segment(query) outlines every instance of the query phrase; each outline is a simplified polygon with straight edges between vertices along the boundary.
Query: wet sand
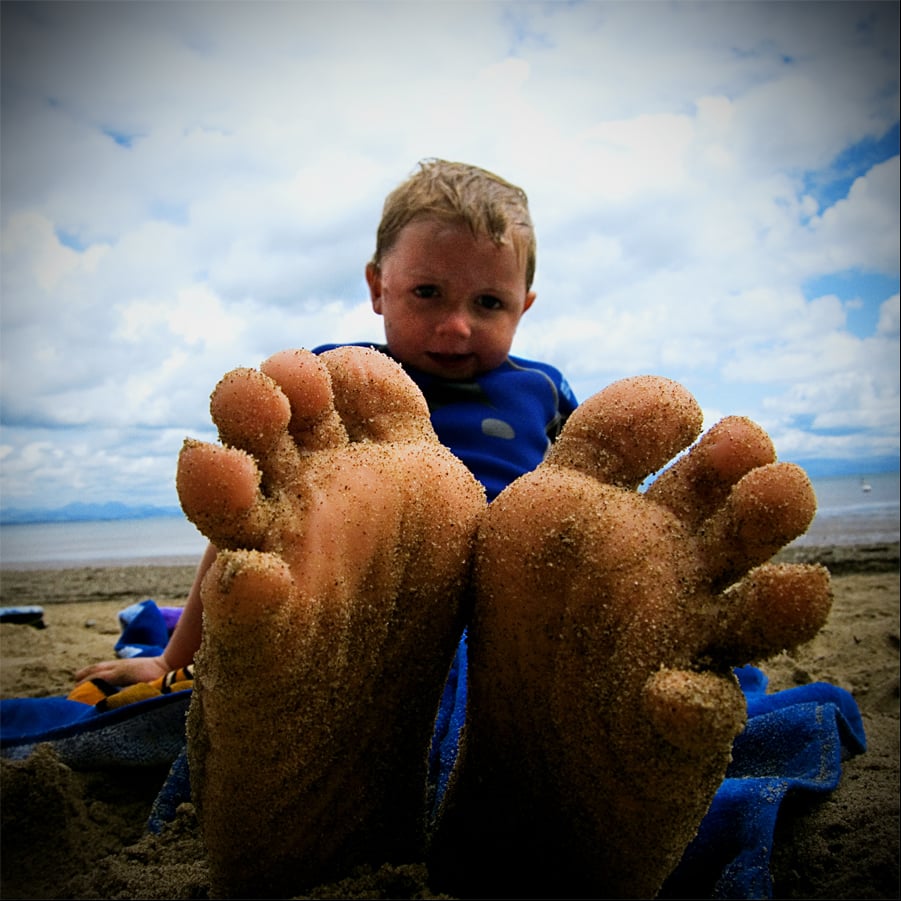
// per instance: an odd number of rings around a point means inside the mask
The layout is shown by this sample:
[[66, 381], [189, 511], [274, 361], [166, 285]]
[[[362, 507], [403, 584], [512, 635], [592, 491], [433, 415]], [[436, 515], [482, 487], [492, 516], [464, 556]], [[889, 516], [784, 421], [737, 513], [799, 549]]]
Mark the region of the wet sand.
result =
[[[791, 655], [783, 654], [763, 664], [773, 691], [812, 681], [827, 681], [851, 691], [862, 710], [869, 746], [866, 753], [845, 762], [840, 788], [824, 798], [789, 798], [781, 809], [772, 860], [775, 898], [899, 898], [899, 556], [898, 543], [853, 546], [793, 547], [779, 556], [796, 560], [825, 562], [834, 575], [835, 603], [827, 625], [815, 639]], [[143, 834], [150, 807], [166, 774], [157, 770], [74, 772], [47, 753], [38, 752], [24, 762], [3, 761], [0, 895], [4, 898], [115, 898], [180, 899], [208, 897], [208, 879], [192, 805], [183, 805], [175, 822], [158, 837]], [[160, 605], [181, 605], [195, 572], [192, 564], [101, 567], [43, 570], [3, 570], [0, 574], [0, 603], [5, 606], [42, 605], [46, 629], [0, 623], [0, 697], [62, 696], [70, 690], [73, 671], [88, 661], [108, 658], [119, 632], [117, 613], [127, 605], [152, 596]], [[303, 898], [432, 898], [427, 871], [420, 863], [352, 875], [340, 884], [323, 886]]]

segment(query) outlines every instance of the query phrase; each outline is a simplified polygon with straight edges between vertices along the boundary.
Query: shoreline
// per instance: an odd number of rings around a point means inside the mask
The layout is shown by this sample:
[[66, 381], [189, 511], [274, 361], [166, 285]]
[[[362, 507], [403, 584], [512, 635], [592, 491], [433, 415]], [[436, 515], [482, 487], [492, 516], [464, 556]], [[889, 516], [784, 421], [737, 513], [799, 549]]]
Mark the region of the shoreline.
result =
[[202, 554], [191, 555], [168, 555], [141, 557], [99, 557], [80, 560], [63, 560], [19, 561], [12, 563], [5, 563], [0, 559], [0, 581], [6, 573], [91, 569], [126, 569], [155, 567], [178, 568], [195, 568]]
[[[120, 593], [127, 594], [138, 584], [157, 585], [171, 596], [172, 578], [187, 582], [184, 592], [189, 589], [200, 557], [193, 555], [155, 557], [101, 558], [82, 561], [61, 560], [5, 564], [0, 558], [0, 604], [9, 606], [27, 603], [7, 597], [28, 584], [43, 581], [57, 581], [67, 573], [73, 575], [73, 596], [69, 599], [55, 596], [51, 591], [44, 602], [50, 604], [94, 599], [99, 595], [106, 597]], [[773, 557], [774, 563], [822, 563], [834, 575], [864, 572], [890, 572], [901, 567], [901, 544], [897, 540], [855, 543], [790, 544]], [[95, 582], [100, 572], [113, 580], [113, 587], [94, 592], [90, 583]]]

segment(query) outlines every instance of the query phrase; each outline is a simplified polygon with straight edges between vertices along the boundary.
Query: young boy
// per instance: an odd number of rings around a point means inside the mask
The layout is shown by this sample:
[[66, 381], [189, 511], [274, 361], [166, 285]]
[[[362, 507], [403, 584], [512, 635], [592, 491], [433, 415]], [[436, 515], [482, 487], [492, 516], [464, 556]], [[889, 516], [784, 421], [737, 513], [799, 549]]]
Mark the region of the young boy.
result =
[[[461, 459], [484, 487], [489, 502], [517, 477], [536, 468], [578, 402], [561, 372], [547, 364], [509, 356], [518, 322], [536, 299], [531, 287], [536, 265], [536, 241], [525, 192], [499, 177], [474, 166], [431, 160], [386, 198], [372, 261], [365, 268], [373, 310], [384, 318], [386, 345], [367, 344], [398, 361], [424, 394], [435, 431], [442, 443]], [[115, 686], [153, 680], [192, 662], [201, 640], [200, 586], [217, 553], [210, 545], [201, 561], [183, 613], [163, 657], [118, 659], [90, 665], [75, 673], [77, 682], [98, 677]], [[329, 351], [339, 345], [322, 345], [314, 353]]]
[[815, 504], [809, 482], [796, 467], [775, 463], [768, 437], [747, 420], [725, 419], [642, 496], [633, 489], [696, 438], [702, 416], [692, 397], [669, 381], [647, 377], [620, 382], [579, 406], [555, 369], [508, 356], [517, 324], [533, 303], [534, 237], [523, 192], [476, 167], [431, 160], [388, 198], [367, 278], [374, 310], [385, 318], [386, 354], [355, 346], [278, 354], [260, 368], [233, 372], [216, 388], [211, 407], [224, 447], [187, 443], [179, 462], [178, 490], [186, 512], [211, 540], [179, 625], [162, 658], [96, 664], [76, 676], [122, 682], [147, 680], [199, 658], [188, 731], [193, 791], [206, 841], [214, 894], [285, 894], [359, 864], [421, 859], [425, 760], [438, 698], [462, 628], [470, 623], [472, 687], [463, 757], [431, 850], [434, 872], [463, 891], [488, 870], [523, 871], [518, 892], [548, 890], [545, 879], [566, 871], [577, 890], [623, 896], [653, 894], [681, 856], [725, 771], [732, 740], [743, 724], [744, 700], [729, 667], [813, 637], [829, 611], [828, 579], [820, 568], [756, 567], [808, 526]]

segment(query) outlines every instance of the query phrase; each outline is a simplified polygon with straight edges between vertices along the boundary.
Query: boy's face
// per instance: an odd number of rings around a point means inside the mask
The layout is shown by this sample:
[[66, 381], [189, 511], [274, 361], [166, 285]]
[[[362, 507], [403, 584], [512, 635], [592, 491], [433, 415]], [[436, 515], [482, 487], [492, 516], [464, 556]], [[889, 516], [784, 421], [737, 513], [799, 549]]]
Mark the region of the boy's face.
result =
[[366, 271], [374, 311], [383, 316], [387, 345], [397, 360], [444, 379], [468, 379], [499, 366], [507, 357], [520, 319], [533, 302], [536, 294], [526, 290], [524, 261], [519, 262], [511, 242], [499, 246], [486, 236], [474, 236], [466, 224], [422, 218], [406, 225], [379, 267], [369, 264]]

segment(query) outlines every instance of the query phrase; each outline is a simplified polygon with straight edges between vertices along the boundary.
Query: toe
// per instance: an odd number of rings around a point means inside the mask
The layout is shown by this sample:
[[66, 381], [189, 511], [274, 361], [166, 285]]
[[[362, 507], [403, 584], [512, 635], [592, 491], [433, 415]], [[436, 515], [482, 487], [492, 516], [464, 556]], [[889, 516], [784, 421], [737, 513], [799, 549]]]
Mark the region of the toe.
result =
[[649, 474], [658, 470], [693, 441], [700, 431], [703, 417], [699, 406], [690, 393], [680, 385], [667, 379], [651, 376], [641, 376], [617, 382], [585, 401], [571, 416], [548, 457], [549, 462], [584, 472], [600, 480], [625, 488], [635, 489]]
[[351, 440], [420, 442], [424, 440], [438, 443], [430, 422], [428, 408], [422, 393], [398, 364], [386, 355], [374, 350], [358, 347], [341, 347], [325, 353], [320, 357], [331, 376], [336, 408]]
[[278, 555], [246, 550], [220, 553], [205, 577], [203, 587], [204, 612], [219, 629], [238, 627], [244, 629], [251, 625], [258, 627], [266, 611], [277, 611], [284, 608], [286, 599], [291, 597], [294, 581], [287, 565]]
[[709, 753], [711, 748], [728, 747], [743, 727], [746, 719], [744, 697], [736, 681], [710, 672], [697, 673], [661, 668], [650, 677], [644, 687], [642, 698], [645, 710], [656, 729], [670, 743], [691, 754], [702, 755]]
[[319, 357], [305, 350], [286, 350], [272, 356], [262, 364], [261, 371], [278, 385], [290, 405], [290, 418], [289, 431], [297, 446], [303, 450], [310, 451], [346, 444], [347, 436], [335, 409], [331, 380], [328, 371]]
[[711, 428], [689, 452], [678, 460], [648, 487], [647, 498], [668, 507], [689, 527], [696, 526], [711, 515], [724, 504], [734, 485], [751, 470], [775, 462], [775, 452], [771, 441], [766, 432], [750, 420], [740, 417], [729, 417]]
[[780, 549], [806, 531], [816, 512], [816, 497], [809, 479], [800, 467], [789, 463], [773, 463], [752, 470], [735, 485], [722, 508], [697, 529], [711, 585], [716, 588], [726, 586], [758, 565], [767, 561]]
[[185, 514], [217, 548], [249, 546], [256, 544], [265, 532], [268, 522], [259, 489], [261, 475], [254, 460], [244, 451], [187, 440], [179, 456], [176, 477], [176, 488]]
[[243, 449], [255, 455], [267, 453], [277, 443], [287, 428], [291, 415], [288, 399], [273, 380], [261, 372], [251, 369], [237, 369], [227, 374], [218, 384], [212, 394], [210, 408], [213, 420], [217, 426], [221, 441], [228, 446]]
[[784, 650], [789, 650], [812, 639], [826, 623], [832, 603], [832, 593], [829, 571], [820, 565], [784, 565], [764, 564], [751, 572], [723, 597], [728, 604], [719, 620], [717, 629], [709, 636], [710, 646], [702, 652], [702, 656], [735, 664], [765, 659]]

